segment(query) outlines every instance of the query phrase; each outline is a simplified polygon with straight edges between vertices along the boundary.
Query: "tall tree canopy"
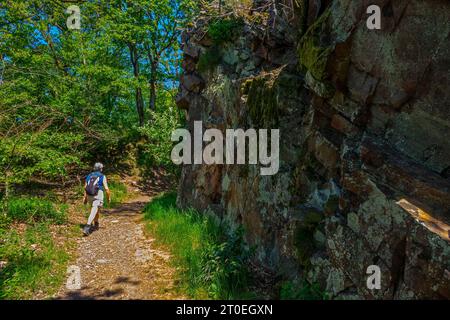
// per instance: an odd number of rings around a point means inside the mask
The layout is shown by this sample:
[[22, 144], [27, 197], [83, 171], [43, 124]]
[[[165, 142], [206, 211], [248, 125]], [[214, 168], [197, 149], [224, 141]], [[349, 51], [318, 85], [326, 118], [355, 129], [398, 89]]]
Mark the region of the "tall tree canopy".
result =
[[90, 0], [77, 3], [81, 10], [81, 30], [69, 30], [66, 25], [68, 15], [65, 10], [71, 3], [53, 0], [5, 0], [0, 3], [0, 137], [2, 142], [0, 148], [0, 184], [7, 184], [33, 180], [46, 181], [61, 181], [84, 162], [102, 158], [113, 159], [122, 155], [131, 140], [148, 139], [148, 127], [159, 125], [153, 121], [162, 121], [167, 116], [152, 116], [154, 112], [171, 113], [176, 119], [177, 113], [173, 107], [173, 96], [180, 55], [178, 42], [181, 30], [189, 19], [196, 5], [194, 0], [120, 0], [100, 1]]

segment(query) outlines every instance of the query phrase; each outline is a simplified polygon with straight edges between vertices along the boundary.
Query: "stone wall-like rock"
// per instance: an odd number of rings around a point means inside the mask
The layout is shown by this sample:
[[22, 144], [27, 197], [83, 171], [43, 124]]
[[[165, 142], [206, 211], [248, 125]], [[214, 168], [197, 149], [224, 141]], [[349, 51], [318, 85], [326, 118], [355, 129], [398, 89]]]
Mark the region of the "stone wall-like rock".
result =
[[[206, 128], [280, 128], [280, 170], [276, 176], [261, 176], [257, 165], [188, 165], [183, 168], [178, 200], [179, 206], [191, 206], [214, 215], [234, 226], [244, 226], [248, 243], [257, 247], [257, 259], [260, 264], [285, 278], [304, 278], [323, 287], [336, 298], [395, 299], [450, 298], [450, 244], [446, 228], [450, 223], [450, 108], [450, 3], [446, 0], [425, 1], [413, 0], [331, 1], [301, 1], [289, 12], [277, 0], [275, 6], [264, 5], [269, 1], [259, 1], [254, 10], [234, 29], [235, 39], [219, 43], [208, 35], [209, 18], [199, 17], [194, 26], [183, 34], [184, 51], [183, 74], [177, 99], [179, 106], [187, 111], [188, 125], [192, 131], [194, 121], [201, 120]], [[396, 203], [402, 198], [427, 212], [440, 222], [441, 234], [434, 232], [432, 223], [418, 223], [413, 216]], [[377, 3], [382, 9], [382, 30], [366, 29], [366, 7]], [[366, 268], [375, 263], [382, 271], [382, 290], [368, 290]]]

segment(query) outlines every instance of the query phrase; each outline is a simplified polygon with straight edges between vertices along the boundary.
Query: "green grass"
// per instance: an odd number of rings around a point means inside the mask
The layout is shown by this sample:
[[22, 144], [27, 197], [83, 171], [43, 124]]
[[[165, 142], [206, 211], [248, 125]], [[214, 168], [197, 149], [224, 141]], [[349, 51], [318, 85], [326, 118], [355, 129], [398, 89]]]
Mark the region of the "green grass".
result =
[[[111, 203], [109, 204], [108, 205], [105, 201], [105, 207], [110, 208], [114, 208], [118, 206], [123, 203], [126, 199], [128, 195], [128, 193], [126, 185], [120, 182], [115, 181], [111, 180], [112, 181], [108, 181], [108, 187], [110, 188], [111, 194]], [[106, 193], [105, 196], [106, 197]]]
[[242, 238], [242, 231], [230, 232], [215, 223], [211, 219], [201, 215], [193, 210], [181, 211], [176, 208], [176, 193], [167, 193], [153, 200], [144, 210], [148, 229], [160, 244], [169, 248], [174, 258], [174, 264], [180, 271], [181, 282], [180, 289], [194, 299], [231, 299], [248, 298], [249, 294], [247, 290], [250, 279], [247, 264], [250, 254]]
[[38, 223], [36, 224], [27, 226], [24, 234], [19, 234], [16, 230], [10, 229], [0, 229], [0, 260], [7, 263], [0, 272], [0, 299], [29, 299], [34, 297], [38, 293], [42, 296], [49, 296], [56, 292], [65, 277], [65, 267], [69, 257], [63, 248], [56, 247], [54, 242], [51, 237], [47, 223]]
[[35, 222], [50, 221], [59, 224], [63, 224], [67, 218], [67, 205], [62, 205], [58, 206], [49, 200], [35, 197], [22, 197], [18, 198], [11, 198], [6, 203], [6, 216], [10, 219], [19, 222]]
[[52, 296], [60, 286], [64, 279], [69, 256], [64, 247], [58, 247], [53, 240], [50, 228], [53, 223], [59, 225], [67, 222], [67, 205], [56, 204], [48, 198], [42, 198], [21, 196], [4, 199], [0, 203], [0, 260], [2, 265], [0, 271], [0, 299], [29, 299], [37, 297], [42, 298]]

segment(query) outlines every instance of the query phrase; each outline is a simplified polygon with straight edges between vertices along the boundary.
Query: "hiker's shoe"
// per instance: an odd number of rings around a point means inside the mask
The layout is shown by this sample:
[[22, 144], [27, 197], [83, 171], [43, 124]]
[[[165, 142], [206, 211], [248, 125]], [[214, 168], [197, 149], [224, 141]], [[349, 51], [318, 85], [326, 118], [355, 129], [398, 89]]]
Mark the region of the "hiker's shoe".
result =
[[85, 227], [83, 229], [83, 234], [86, 236], [90, 235], [91, 231], [91, 227], [93, 226], [89, 225], [85, 225]]
[[95, 222], [93, 227], [92, 228], [93, 231], [95, 231], [99, 230], [99, 222]]

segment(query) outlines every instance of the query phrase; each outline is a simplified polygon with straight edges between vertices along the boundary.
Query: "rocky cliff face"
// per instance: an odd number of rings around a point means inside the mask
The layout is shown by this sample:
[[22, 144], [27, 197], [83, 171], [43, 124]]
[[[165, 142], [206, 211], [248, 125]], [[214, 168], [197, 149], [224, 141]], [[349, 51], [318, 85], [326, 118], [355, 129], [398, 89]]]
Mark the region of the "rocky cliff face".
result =
[[[292, 1], [255, 1], [252, 11], [222, 18], [230, 32], [217, 35], [210, 27], [215, 20], [205, 14], [183, 35], [184, 59], [178, 105], [187, 111], [189, 129], [197, 119], [207, 128], [280, 128], [280, 171], [275, 176], [261, 176], [257, 165], [190, 165], [184, 167], [179, 189], [179, 206], [191, 206], [228, 222], [234, 227], [241, 225], [245, 228], [248, 244], [256, 246], [258, 264], [285, 278], [301, 278], [318, 284], [335, 298], [393, 299], [450, 298], [450, 245], [448, 232], [450, 228], [450, 91], [450, 3], [446, 0], [425, 1], [415, 0], [374, 0], [368, 1], [338, 0], [301, 0], [292, 5]], [[368, 30], [366, 9], [371, 3], [382, 7], [382, 30]], [[366, 269], [370, 264], [381, 267], [381, 290], [368, 290]]]

